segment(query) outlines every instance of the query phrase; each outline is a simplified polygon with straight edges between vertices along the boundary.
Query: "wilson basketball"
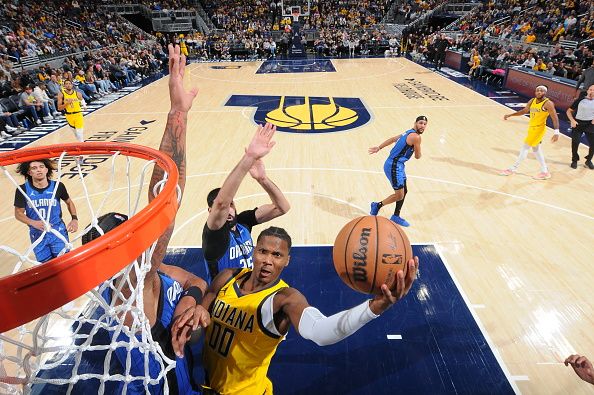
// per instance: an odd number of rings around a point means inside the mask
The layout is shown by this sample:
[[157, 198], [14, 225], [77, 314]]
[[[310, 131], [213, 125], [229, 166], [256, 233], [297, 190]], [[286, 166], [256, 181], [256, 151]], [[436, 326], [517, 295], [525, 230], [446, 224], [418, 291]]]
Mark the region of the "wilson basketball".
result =
[[384, 217], [378, 216], [364, 216], [355, 219], [346, 224], [337, 235], [333, 249], [333, 260], [336, 271], [345, 284], [357, 291], [368, 294], [381, 294], [381, 285], [392, 281], [398, 271], [403, 270], [406, 276], [407, 262], [413, 257], [411, 245], [408, 238], [401, 227]]

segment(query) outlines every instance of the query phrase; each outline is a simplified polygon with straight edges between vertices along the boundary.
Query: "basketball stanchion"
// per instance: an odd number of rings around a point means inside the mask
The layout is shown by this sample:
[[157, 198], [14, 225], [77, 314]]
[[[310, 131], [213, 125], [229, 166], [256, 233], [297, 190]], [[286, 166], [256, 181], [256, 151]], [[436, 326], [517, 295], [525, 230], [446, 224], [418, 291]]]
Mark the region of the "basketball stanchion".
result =
[[[158, 344], [152, 338], [148, 320], [142, 308], [144, 277], [150, 268], [152, 252], [159, 237], [174, 219], [178, 208], [178, 171], [171, 157], [155, 149], [126, 143], [75, 143], [23, 149], [0, 154], [0, 165], [6, 177], [19, 187], [8, 166], [36, 160], [57, 158], [58, 182], [62, 176], [62, 166], [64, 162], [82, 155], [90, 157], [108, 155], [111, 159], [111, 181], [98, 208], [92, 207], [87, 185], [80, 164], [76, 165], [91, 217], [91, 225], [81, 231], [74, 240], [91, 231], [99, 231], [102, 236], [75, 249], [70, 242], [71, 250], [45, 263], [40, 263], [26, 255], [9, 246], [0, 245], [0, 249], [14, 258], [15, 273], [0, 278], [0, 393], [17, 394], [30, 392], [37, 387], [37, 393], [44, 393], [43, 385], [65, 386], [64, 393], [70, 393], [80, 381], [100, 383], [88, 393], [109, 393], [109, 382], [139, 382], [146, 386], [163, 386], [168, 393], [166, 374], [175, 366], [175, 362], [166, 357]], [[158, 374], [149, 373], [133, 376], [127, 363], [117, 375], [110, 371], [110, 361], [102, 361], [97, 371], [84, 371], [86, 353], [118, 348], [142, 354], [159, 364]], [[113, 180], [120, 175], [127, 176], [128, 213], [129, 220], [106, 234], [97, 225], [97, 218], [101, 216], [101, 211], [113, 195]], [[155, 198], [145, 207], [139, 210], [138, 205], [147, 174], [155, 166], [162, 167], [164, 176], [153, 191]], [[131, 162], [144, 161], [136, 184], [131, 179]], [[83, 295], [89, 300], [83, 310], [72, 309], [70, 302]], [[111, 304], [106, 303], [102, 296], [107, 289], [113, 295]], [[116, 171], [118, 161], [125, 161], [125, 171]], [[18, 271], [24, 262], [33, 262], [32, 267]], [[115, 356], [110, 352], [106, 352], [109, 359]]]

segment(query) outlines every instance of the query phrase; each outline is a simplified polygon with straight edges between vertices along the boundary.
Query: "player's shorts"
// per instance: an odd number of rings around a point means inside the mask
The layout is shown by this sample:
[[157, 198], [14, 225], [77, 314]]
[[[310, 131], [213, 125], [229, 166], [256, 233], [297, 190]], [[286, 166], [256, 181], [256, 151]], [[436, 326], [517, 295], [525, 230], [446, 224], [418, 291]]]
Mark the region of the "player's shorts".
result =
[[[45, 262], [58, 256], [61, 251], [65, 248], [65, 244], [55, 233], [47, 232], [39, 244], [35, 245], [34, 252], [38, 262]], [[41, 236], [43, 232], [37, 229], [30, 229], [30, 238], [32, 244]], [[57, 227], [53, 227], [67, 240], [69, 240], [65, 224], [62, 222]]]
[[83, 114], [81, 113], [77, 113], [75, 114], [65, 114], [65, 117], [67, 122], [71, 128], [77, 129], [81, 129], [84, 127], [83, 120]]
[[399, 190], [404, 188], [406, 181], [405, 166], [403, 162], [396, 161], [388, 159], [384, 165], [384, 172], [386, 176], [390, 182], [394, 190]]
[[544, 126], [540, 127], [529, 127], [526, 138], [525, 137], [524, 143], [532, 147], [536, 147], [537, 146], [541, 143], [544, 136], [546, 132], [546, 128], [547, 127]]

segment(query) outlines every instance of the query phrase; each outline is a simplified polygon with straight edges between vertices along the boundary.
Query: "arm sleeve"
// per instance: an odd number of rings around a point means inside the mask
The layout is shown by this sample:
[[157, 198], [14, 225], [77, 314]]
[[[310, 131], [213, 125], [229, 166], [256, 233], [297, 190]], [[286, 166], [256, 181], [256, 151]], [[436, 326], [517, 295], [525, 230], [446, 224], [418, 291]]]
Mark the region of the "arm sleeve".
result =
[[60, 199], [65, 201], [69, 199], [69, 195], [64, 184], [60, 182], [58, 184], [58, 189], [56, 193], [56, 198]]
[[245, 226], [251, 232], [252, 228], [256, 225], [258, 225], [256, 218], [255, 211], [256, 213], [257, 208], [254, 208], [254, 209], [241, 212], [237, 217], [237, 222]]
[[378, 316], [373, 313], [369, 306], [369, 299], [365, 302], [348, 310], [343, 311], [328, 317], [324, 316], [317, 308], [310, 306], [304, 309], [301, 316], [298, 329], [299, 333], [303, 338], [311, 340], [321, 346], [330, 345], [339, 342], [354, 333], [366, 324]]
[[[17, 189], [15, 191], [14, 206], [18, 208], [25, 208], [26, 206], [26, 199], [21, 192]], [[21, 189], [25, 190], [24, 189], [24, 185], [21, 185]]]
[[206, 260], [217, 260], [227, 251], [229, 244], [229, 230], [225, 223], [219, 230], [213, 230], [209, 229], [207, 224], [205, 223], [202, 236], [202, 243], [203, 253]]

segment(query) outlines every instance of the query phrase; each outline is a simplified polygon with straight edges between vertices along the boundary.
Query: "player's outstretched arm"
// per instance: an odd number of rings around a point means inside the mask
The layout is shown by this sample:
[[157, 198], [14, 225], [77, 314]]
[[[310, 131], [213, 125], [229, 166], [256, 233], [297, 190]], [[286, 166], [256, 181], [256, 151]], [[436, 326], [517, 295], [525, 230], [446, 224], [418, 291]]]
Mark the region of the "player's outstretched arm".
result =
[[594, 368], [591, 362], [584, 356], [575, 354], [569, 356], [564, 362], [565, 366], [571, 366], [577, 375], [583, 380], [589, 383], [594, 385]]
[[[160, 145], [159, 150], [170, 156], [177, 166], [179, 173], [179, 179], [178, 183], [183, 197], [186, 179], [186, 141], [187, 115], [198, 92], [196, 88], [186, 91], [183, 84], [186, 58], [180, 51], [180, 47], [169, 44], [169, 94], [171, 107], [167, 117], [167, 122]], [[150, 274], [154, 274], [164, 258], [168, 244], [174, 229], [174, 220], [159, 239], [152, 257], [152, 265]], [[164, 172], [159, 166], [155, 165], [149, 185], [149, 202], [154, 199], [153, 189], [157, 183], [163, 179]]]
[[277, 185], [273, 181], [269, 179], [266, 173], [264, 164], [262, 159], [257, 159], [249, 170], [251, 176], [256, 180], [269, 196], [271, 200], [271, 204], [266, 204], [258, 207], [255, 212], [255, 216], [258, 223], [263, 223], [285, 214], [289, 211], [290, 205], [285, 196]]
[[296, 328], [302, 337], [313, 341], [320, 346], [330, 345], [336, 343], [353, 334], [367, 323], [380, 315], [404, 297], [410, 290], [416, 278], [419, 263], [418, 256], [408, 262], [406, 277], [401, 269], [390, 284], [382, 284], [382, 295], [376, 297], [370, 301], [368, 300], [350, 309], [339, 312], [329, 317], [324, 316], [317, 308], [310, 306], [305, 297], [298, 291], [292, 288], [283, 289], [274, 296], [274, 311], [282, 314], [278, 326], [280, 333], [286, 333], [289, 323]]
[[522, 110], [517, 111], [513, 113], [504, 115], [503, 119], [506, 120], [510, 117], [515, 116], [520, 116], [526, 114], [527, 114], [530, 112], [530, 108], [531, 104], [534, 99], [531, 99]]
[[257, 127], [256, 132], [253, 137], [243, 156], [235, 167], [226, 178], [212, 206], [207, 219], [207, 225], [210, 230], [217, 230], [222, 228], [226, 221], [229, 214], [229, 209], [237, 192], [241, 183], [256, 161], [267, 155], [275, 144], [272, 139], [276, 131], [276, 127], [268, 122], [266, 125]]
[[378, 146], [371, 147], [368, 149], [368, 153], [371, 154], [377, 153], [378, 152], [385, 147], [390, 145], [396, 142], [396, 141], [399, 136], [395, 136], [385, 141]]

